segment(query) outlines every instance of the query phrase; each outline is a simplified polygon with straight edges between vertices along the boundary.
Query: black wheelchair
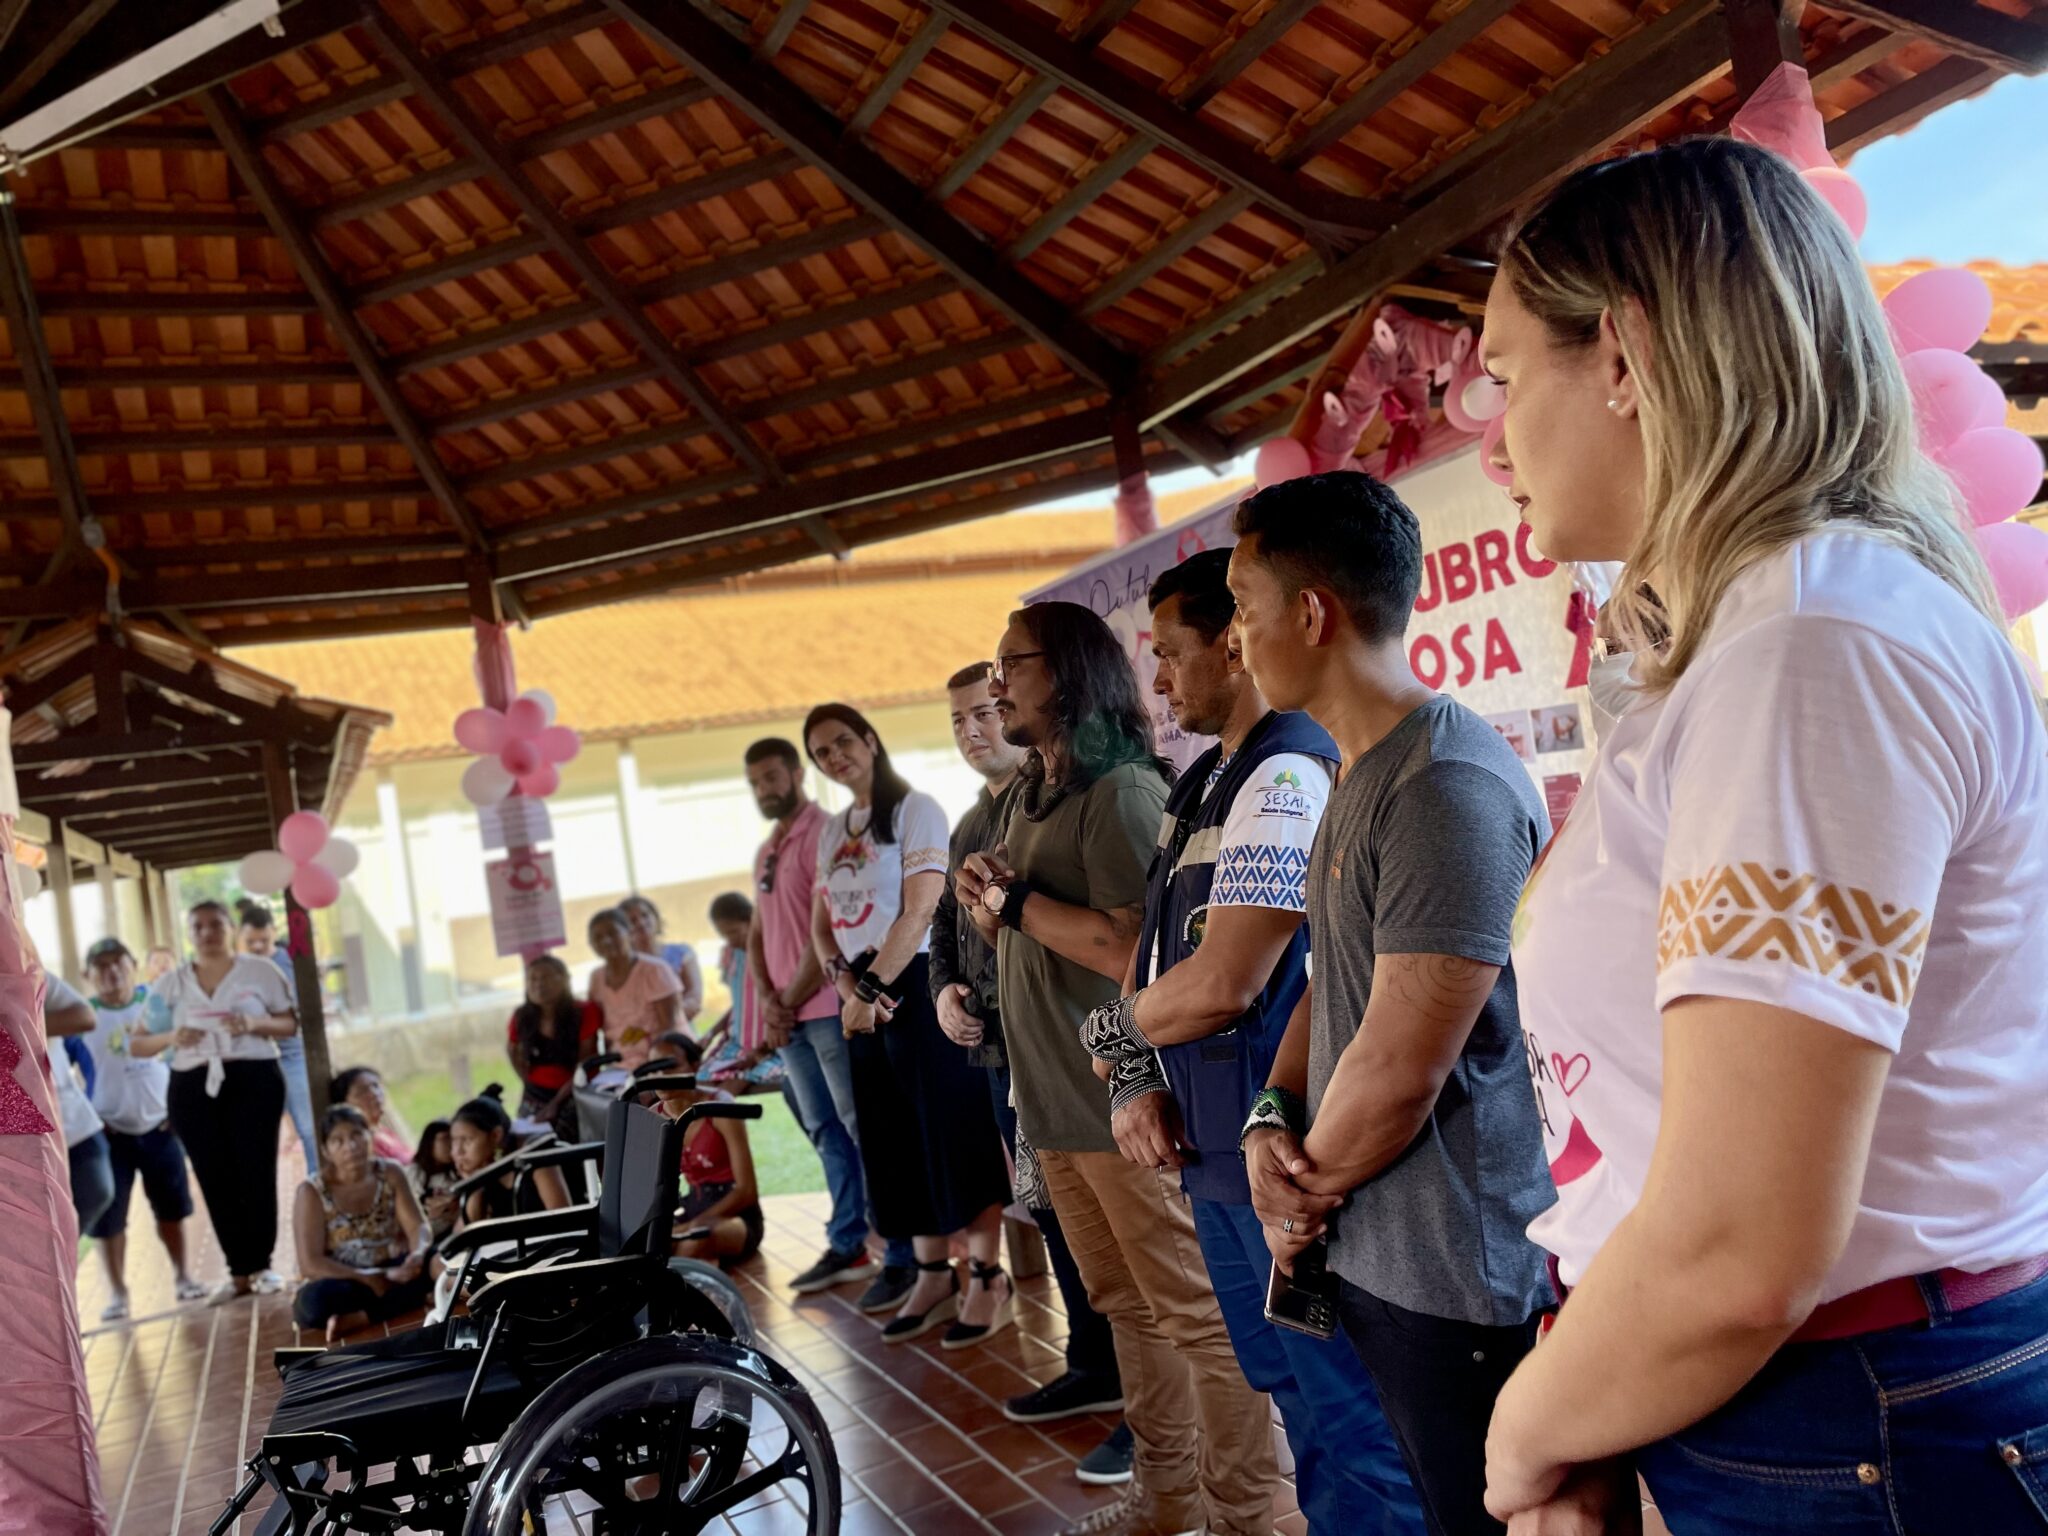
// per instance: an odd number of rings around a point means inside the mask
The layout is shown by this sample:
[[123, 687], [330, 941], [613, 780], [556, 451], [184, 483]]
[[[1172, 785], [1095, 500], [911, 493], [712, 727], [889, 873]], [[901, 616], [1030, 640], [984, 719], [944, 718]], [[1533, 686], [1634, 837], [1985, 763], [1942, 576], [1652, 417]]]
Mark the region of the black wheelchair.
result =
[[[811, 1536], [838, 1531], [841, 1481], [829, 1432], [807, 1391], [753, 1343], [751, 1321], [735, 1287], [712, 1267], [671, 1259], [683, 1140], [699, 1118], [758, 1118], [759, 1106], [701, 1103], [671, 1121], [625, 1097], [608, 1107], [597, 1204], [492, 1221], [498, 1241], [523, 1235], [548, 1244], [540, 1262], [487, 1279], [468, 1296], [467, 1314], [405, 1334], [336, 1349], [278, 1351], [283, 1394], [245, 1480], [210, 1530], [223, 1536], [266, 1489], [276, 1497], [255, 1528], [257, 1536], [313, 1536], [420, 1531], [456, 1536], [692, 1536], [771, 1491], [785, 1496]], [[694, 1079], [656, 1076], [635, 1085], [644, 1091], [686, 1085]]]

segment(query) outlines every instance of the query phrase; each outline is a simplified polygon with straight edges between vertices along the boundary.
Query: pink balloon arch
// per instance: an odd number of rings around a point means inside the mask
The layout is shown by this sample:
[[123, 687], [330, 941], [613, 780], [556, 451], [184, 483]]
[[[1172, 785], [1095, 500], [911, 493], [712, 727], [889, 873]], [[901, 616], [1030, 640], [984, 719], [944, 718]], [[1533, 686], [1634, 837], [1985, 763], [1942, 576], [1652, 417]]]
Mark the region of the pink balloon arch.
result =
[[454, 740], [478, 756], [462, 776], [463, 795], [477, 806], [493, 805], [505, 799], [514, 789], [531, 798], [545, 798], [559, 788], [561, 766], [573, 760], [580, 752], [580, 736], [574, 729], [555, 723], [556, 705], [551, 695], [538, 689], [523, 692], [503, 711], [484, 706], [463, 711], [453, 722]]

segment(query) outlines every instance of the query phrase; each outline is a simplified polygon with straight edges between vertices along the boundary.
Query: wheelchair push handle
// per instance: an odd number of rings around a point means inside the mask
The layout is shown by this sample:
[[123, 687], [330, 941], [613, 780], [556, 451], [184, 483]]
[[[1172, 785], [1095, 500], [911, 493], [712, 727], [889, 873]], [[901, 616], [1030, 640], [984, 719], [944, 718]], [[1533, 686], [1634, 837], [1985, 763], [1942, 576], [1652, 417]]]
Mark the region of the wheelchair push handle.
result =
[[623, 1058], [622, 1053], [614, 1050], [594, 1054], [580, 1062], [577, 1069], [587, 1083], [606, 1067], [620, 1062]]
[[673, 1054], [654, 1058], [631, 1070], [630, 1077], [636, 1084], [647, 1078], [671, 1072], [681, 1065], [681, 1059]]

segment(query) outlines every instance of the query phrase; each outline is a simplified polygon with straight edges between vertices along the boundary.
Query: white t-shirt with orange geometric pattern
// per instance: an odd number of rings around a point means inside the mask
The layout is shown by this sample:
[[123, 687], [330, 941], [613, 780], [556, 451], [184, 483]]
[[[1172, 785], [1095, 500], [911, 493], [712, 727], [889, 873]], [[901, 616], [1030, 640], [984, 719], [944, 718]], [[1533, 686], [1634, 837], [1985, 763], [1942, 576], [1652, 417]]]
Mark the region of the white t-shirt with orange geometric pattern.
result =
[[1865, 532], [1815, 534], [1745, 574], [1727, 593], [1699, 655], [1665, 699], [1642, 702], [1609, 731], [1573, 812], [1529, 882], [1513, 950], [1521, 1014], [1560, 1202], [1530, 1227], [1572, 1284], [1642, 1192], [1659, 1121], [1662, 1008], [1692, 995], [1763, 1002], [1813, 1017], [1892, 1052], [1859, 1210], [1824, 1300], [1888, 1279], [1951, 1267], [1979, 1271], [2048, 1251], [2048, 737], [2017, 654], [1996, 627], [1899, 547]]

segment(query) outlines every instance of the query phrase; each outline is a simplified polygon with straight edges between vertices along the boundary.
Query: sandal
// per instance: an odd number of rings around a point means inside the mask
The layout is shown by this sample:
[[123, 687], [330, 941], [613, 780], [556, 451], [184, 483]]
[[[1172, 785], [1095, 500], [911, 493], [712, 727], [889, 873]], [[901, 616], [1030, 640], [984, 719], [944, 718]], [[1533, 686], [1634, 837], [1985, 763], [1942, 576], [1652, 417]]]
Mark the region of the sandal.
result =
[[997, 1278], [1005, 1282], [1005, 1294], [987, 1325], [973, 1325], [956, 1321], [943, 1337], [941, 1344], [945, 1350], [963, 1349], [977, 1344], [1014, 1323], [1015, 1299], [1014, 1287], [1001, 1265], [985, 1265], [978, 1261], [970, 1261], [973, 1281], [985, 1287], [992, 1287]]
[[901, 1344], [920, 1337], [937, 1327], [955, 1321], [959, 1311], [959, 1282], [950, 1259], [917, 1262], [916, 1268], [923, 1273], [952, 1272], [952, 1292], [924, 1312], [915, 1314], [899, 1312], [883, 1330], [881, 1337], [885, 1344]]

